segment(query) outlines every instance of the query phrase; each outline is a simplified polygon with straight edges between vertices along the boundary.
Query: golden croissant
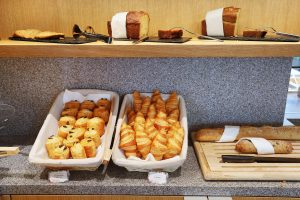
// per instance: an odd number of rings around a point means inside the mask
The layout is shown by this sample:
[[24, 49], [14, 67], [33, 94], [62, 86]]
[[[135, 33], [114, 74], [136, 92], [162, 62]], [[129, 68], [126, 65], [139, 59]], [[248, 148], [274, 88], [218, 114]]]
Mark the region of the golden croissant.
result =
[[138, 112], [134, 123], [134, 127], [136, 134], [136, 138], [137, 148], [140, 153], [141, 153], [143, 158], [146, 158], [150, 151], [151, 145], [151, 141], [145, 131], [145, 119], [142, 113], [140, 112]]
[[154, 104], [151, 104], [148, 110], [147, 117], [150, 118], [155, 118], [156, 116], [156, 109]]
[[175, 123], [179, 120], [179, 109], [176, 109], [172, 111], [171, 112], [168, 117], [167, 120], [171, 125]]
[[155, 119], [154, 125], [157, 129], [158, 130], [164, 129], [168, 130], [169, 128], [169, 124], [167, 120], [167, 115], [163, 112], [160, 111], [160, 113], [159, 111]]
[[127, 120], [129, 125], [132, 126], [133, 126], [136, 115], [136, 113], [134, 111], [129, 108], [127, 111]]
[[167, 113], [166, 110], [166, 106], [165, 102], [161, 99], [159, 99], [155, 102], [157, 103], [155, 104], [157, 112], [162, 112]]
[[151, 150], [150, 151], [152, 155], [153, 155], [156, 160], [162, 160], [164, 155], [168, 150], [167, 145], [167, 133], [166, 129], [161, 129], [157, 135], [154, 139], [151, 146]]
[[154, 125], [155, 121], [155, 119], [149, 118], [147, 118], [145, 124], [145, 131], [147, 134], [150, 140], [153, 140], [159, 132], [158, 131], [155, 127]]
[[154, 89], [151, 100], [152, 103], [156, 103], [158, 99], [162, 99], [161, 95], [159, 90], [156, 89], [155, 91]]
[[133, 104], [134, 110], [135, 112], [139, 112], [141, 110], [142, 106], [142, 99], [140, 95], [140, 92], [136, 91], [134, 91], [133, 96]]
[[141, 111], [145, 118], [147, 116], [148, 110], [150, 106], [151, 102], [151, 98], [149, 97], [145, 97], [142, 103]]
[[124, 152], [126, 157], [132, 156], [136, 156], [137, 147], [135, 137], [135, 133], [131, 126], [130, 126], [125, 123], [123, 124], [122, 125], [120, 135], [120, 142], [119, 146]]
[[177, 93], [176, 92], [172, 92], [166, 102], [166, 110], [168, 114], [172, 112], [173, 110], [178, 109], [179, 103], [177, 96]]
[[172, 158], [173, 157], [180, 154], [181, 152], [184, 136], [184, 132], [182, 128], [175, 127], [171, 127], [167, 134], [167, 147], [168, 149], [165, 155], [164, 154], [164, 159]]

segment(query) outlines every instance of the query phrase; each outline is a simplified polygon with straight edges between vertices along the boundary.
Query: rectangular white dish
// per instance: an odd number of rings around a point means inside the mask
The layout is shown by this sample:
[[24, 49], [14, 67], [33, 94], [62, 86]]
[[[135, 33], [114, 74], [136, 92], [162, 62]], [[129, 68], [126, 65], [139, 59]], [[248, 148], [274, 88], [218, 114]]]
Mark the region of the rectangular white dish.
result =
[[[117, 116], [119, 103], [119, 97], [117, 93], [108, 91], [92, 89], [73, 89], [75, 90], [61, 92], [56, 99], [49, 112], [40, 130], [32, 148], [29, 155], [29, 162], [35, 164], [43, 166], [50, 168], [55, 168], [75, 170], [95, 170], [101, 165], [106, 150], [110, 148], [110, 144], [111, 144]], [[102, 144], [98, 147], [96, 157], [92, 158], [80, 159], [72, 159], [62, 160], [50, 159], [46, 150], [45, 145], [47, 138], [53, 135], [57, 134], [58, 128], [58, 121], [60, 117], [61, 112], [64, 107], [64, 102], [72, 100], [77, 100], [81, 102], [84, 100], [92, 100], [99, 99], [102, 98], [108, 98], [111, 102], [111, 110], [108, 123], [105, 128], [105, 133], [101, 138]], [[71, 93], [76, 92], [82, 94], [80, 95], [76, 95], [76, 93]], [[85, 97], [82, 99], [82, 95]]]
[[[160, 171], [173, 172], [183, 164], [186, 159], [187, 154], [188, 140], [188, 126], [187, 121], [186, 108], [184, 100], [182, 96], [178, 95], [179, 102], [180, 116], [179, 121], [184, 130], [184, 139], [181, 154], [172, 158], [164, 160], [158, 161], [135, 160], [127, 159], [126, 158], [123, 152], [119, 147], [120, 137], [120, 132], [121, 126], [124, 121], [127, 122], [127, 116], [126, 112], [128, 107], [133, 105], [133, 101], [132, 94], [128, 94], [124, 97], [118, 119], [117, 124], [116, 132], [114, 141], [112, 159], [116, 165], [124, 167], [129, 171], [149, 172], [150, 171]], [[167, 94], [161, 94], [163, 99], [165, 100], [170, 96]], [[143, 93], [140, 95], [147, 96], [151, 96], [153, 93]]]

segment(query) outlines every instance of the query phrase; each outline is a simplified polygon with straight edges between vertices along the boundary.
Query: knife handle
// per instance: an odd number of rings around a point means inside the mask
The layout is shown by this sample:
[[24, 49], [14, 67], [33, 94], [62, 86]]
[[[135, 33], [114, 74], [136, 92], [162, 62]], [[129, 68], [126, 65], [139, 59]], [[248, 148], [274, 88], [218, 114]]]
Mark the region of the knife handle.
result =
[[222, 155], [222, 160], [225, 164], [226, 162], [229, 163], [251, 163], [255, 162], [255, 157], [253, 156], [247, 156], [231, 155]]

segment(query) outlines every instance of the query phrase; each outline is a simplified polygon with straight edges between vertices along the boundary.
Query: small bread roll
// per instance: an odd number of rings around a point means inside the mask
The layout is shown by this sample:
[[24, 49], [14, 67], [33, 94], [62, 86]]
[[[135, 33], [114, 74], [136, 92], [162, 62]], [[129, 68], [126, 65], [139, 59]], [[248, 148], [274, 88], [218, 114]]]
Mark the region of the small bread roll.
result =
[[96, 155], [96, 145], [94, 141], [90, 138], [86, 138], [82, 140], [81, 140], [80, 144], [82, 145], [85, 150], [85, 152], [88, 158], [95, 157]]
[[54, 136], [50, 136], [47, 140], [45, 146], [46, 144], [46, 150], [47, 148], [48, 155], [50, 158], [54, 158], [54, 151], [56, 148], [57, 147], [61, 145], [62, 145], [62, 141], [64, 141], [60, 138], [62, 137]]
[[75, 127], [78, 127], [87, 128], [87, 122], [90, 120], [88, 118], [84, 117], [82, 118], [77, 119], [75, 123]]
[[94, 110], [93, 115], [94, 113], [94, 117], [98, 117], [102, 118], [105, 122], [106, 123], [108, 122], [110, 113], [109, 112], [104, 106], [101, 106], [95, 109]]
[[86, 100], [81, 103], [80, 110], [85, 109], [87, 109], [92, 111], [96, 106], [96, 104], [91, 100]]
[[[293, 149], [292, 143], [288, 141], [276, 140], [268, 140], [272, 145], [276, 154], [287, 154], [292, 153]], [[238, 152], [243, 153], [248, 153], [250, 154], [257, 153], [257, 151], [255, 147], [250, 140], [245, 139], [241, 139], [236, 145], [235, 148]]]
[[59, 125], [59, 127], [66, 125], [70, 125], [74, 126], [76, 121], [75, 117], [71, 116], [64, 116], [60, 118], [58, 123]]
[[102, 99], [98, 100], [97, 105], [99, 107], [103, 106], [109, 111], [110, 111], [111, 105], [111, 103], [108, 99], [104, 98], [100, 98]]
[[76, 127], [78, 128], [74, 128], [70, 131], [69, 132], [68, 138], [70, 136], [72, 136], [79, 139], [80, 140], [84, 138], [84, 134], [86, 130], [87, 129], [80, 127]]
[[90, 119], [87, 124], [87, 128], [90, 130], [96, 130], [99, 134], [101, 137], [104, 133], [105, 127], [105, 121], [101, 118], [97, 117], [93, 117], [95, 118]]
[[61, 116], [71, 116], [76, 117], [78, 112], [78, 109], [76, 108], [69, 108], [64, 110], [63, 110], [61, 114]]
[[61, 145], [57, 147], [54, 150], [53, 155], [53, 159], [69, 159], [70, 155], [70, 151], [69, 148], [64, 145]]
[[87, 109], [83, 109], [79, 111], [77, 115], [77, 119], [87, 117], [85, 118], [89, 118], [89, 119], [93, 117], [93, 112]]
[[85, 138], [91, 138], [95, 143], [96, 147], [100, 146], [101, 142], [101, 139], [99, 133], [95, 130], [93, 130], [89, 129], [89, 130], [85, 132], [84, 137]]
[[84, 149], [82, 145], [78, 142], [79, 143], [75, 143], [74, 146], [73, 146], [70, 148], [72, 157], [74, 159], [81, 159], [86, 158], [86, 154]]
[[79, 142], [79, 139], [71, 135], [72, 136], [70, 136], [66, 139], [63, 140], [63, 144], [67, 147], [70, 148], [77, 142]]
[[61, 138], [66, 138], [71, 130], [72, 130], [73, 126], [71, 125], [63, 125], [65, 126], [61, 126], [58, 131], [58, 136], [63, 137]]
[[65, 103], [65, 105], [64, 109], [72, 108], [76, 108], [79, 109], [80, 107], [80, 102], [77, 101], [77, 100], [73, 100], [75, 101], [72, 101]]

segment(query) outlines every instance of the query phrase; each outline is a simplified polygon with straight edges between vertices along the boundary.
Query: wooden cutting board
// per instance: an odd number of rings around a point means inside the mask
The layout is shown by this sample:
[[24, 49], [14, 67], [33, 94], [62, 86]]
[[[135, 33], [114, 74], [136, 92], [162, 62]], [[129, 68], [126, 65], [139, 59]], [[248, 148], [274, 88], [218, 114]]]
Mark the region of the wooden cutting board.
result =
[[[194, 141], [194, 137], [192, 137], [196, 155], [197, 155], [199, 164], [200, 164], [202, 171], [205, 180], [246, 180], [259, 181], [263, 180], [282, 181], [300, 181], [300, 163], [222, 163], [221, 155], [229, 154], [232, 155], [253, 155], [258, 156], [255, 154], [242, 154], [238, 153], [235, 149], [235, 143], [223, 143], [201, 142]], [[287, 154], [265, 155], [263, 156], [280, 157], [291, 157], [300, 158], [300, 141], [291, 141], [294, 149], [292, 154]]]

